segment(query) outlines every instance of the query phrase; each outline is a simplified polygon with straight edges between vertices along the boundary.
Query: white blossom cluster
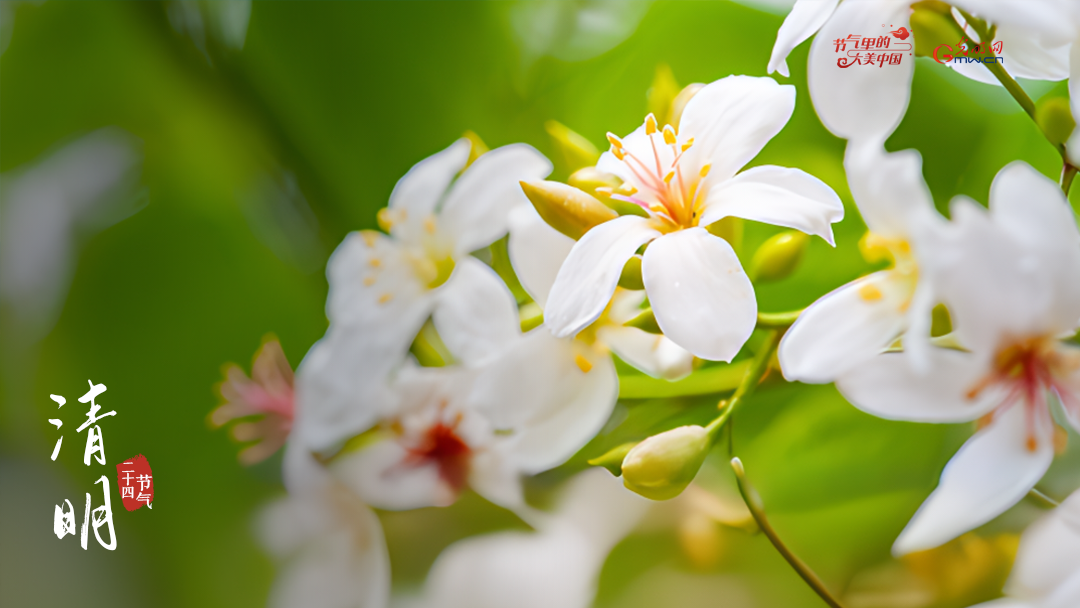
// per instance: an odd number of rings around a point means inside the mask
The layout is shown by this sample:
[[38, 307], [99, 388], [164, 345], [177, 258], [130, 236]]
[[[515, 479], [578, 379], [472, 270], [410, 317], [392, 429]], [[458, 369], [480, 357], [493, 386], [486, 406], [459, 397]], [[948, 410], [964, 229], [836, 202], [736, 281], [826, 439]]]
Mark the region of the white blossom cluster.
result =
[[[652, 377], [678, 381], [703, 361], [732, 362], [762, 322], [752, 279], [717, 226], [725, 217], [768, 223], [834, 242], [831, 225], [843, 219], [845, 207], [830, 186], [800, 169], [766, 165], [743, 169], [788, 122], [795, 107], [796, 89], [767, 77], [736, 76], [684, 90], [678, 112], [654, 116], [626, 136], [608, 134], [610, 147], [588, 172], [607, 185], [590, 191], [546, 181], [553, 164], [528, 144], [514, 144], [488, 151], [474, 138], [464, 138], [414, 166], [397, 184], [378, 219], [383, 230], [349, 234], [329, 261], [328, 329], [283, 388], [278, 373], [276, 397], [245, 377], [229, 379], [232, 400], [282, 414], [281, 395], [296, 408], [270, 432], [245, 432], [286, 442], [285, 478], [290, 497], [264, 513], [262, 530], [274, 552], [290, 559], [272, 594], [273, 606], [383, 606], [390, 602], [389, 561], [379, 521], [370, 509], [401, 510], [450, 505], [466, 487], [514, 513], [536, 530], [468, 539], [452, 546], [436, 561], [420, 602], [422, 606], [589, 606], [606, 553], [642, 518], [648, 503], [601, 471], [588, 471], [571, 481], [554, 512], [537, 510], [524, 499], [521, 480], [563, 464], [602, 430], [620, 393], [614, 356]], [[991, 520], [1024, 498], [1049, 469], [1063, 425], [1080, 431], [1080, 348], [1071, 340], [1080, 325], [1080, 232], [1062, 187], [1019, 160], [1000, 169], [989, 191], [988, 207], [962, 196], [952, 200], [948, 219], [936, 211], [916, 150], [889, 152], [883, 144], [902, 120], [910, 94], [913, 57], [893, 69], [839, 70], [831, 46], [833, 39], [886, 24], [911, 28], [911, 1], [798, 0], [778, 34], [769, 69], [787, 75], [787, 53], [816, 32], [807, 69], [814, 109], [829, 130], [848, 141], [843, 165], [852, 197], [869, 230], [860, 243], [864, 255], [890, 265], [834, 290], [779, 329], [778, 365], [786, 381], [834, 384], [855, 407], [881, 418], [933, 423], [978, 421], [978, 430], [950, 460], [937, 486], [894, 543], [895, 555], [935, 548]], [[1005, 70], [1022, 77], [1061, 80], [1079, 60], [1080, 9], [1066, 0], [957, 0], [951, 14], [961, 29], [989, 23], [1008, 40]], [[1073, 495], [1025, 534], [1003, 606], [1080, 606], [1080, 495]], [[632, 449], [623, 464], [626, 487], [639, 491], [657, 479], [631, 480], [637, 470], [655, 468], [661, 484], [698, 467], [725, 418], [705, 430], [659, 435]], [[528, 297], [522, 305], [482, 253], [506, 235], [509, 263]], [[952, 329], [945, 335], [932, 334], [934, 308], [947, 309]], [[421, 365], [416, 344], [443, 352], [443, 365]], [[956, 69], [972, 79], [993, 79], [985, 65]], [[561, 213], [578, 232], [551, 220]]]

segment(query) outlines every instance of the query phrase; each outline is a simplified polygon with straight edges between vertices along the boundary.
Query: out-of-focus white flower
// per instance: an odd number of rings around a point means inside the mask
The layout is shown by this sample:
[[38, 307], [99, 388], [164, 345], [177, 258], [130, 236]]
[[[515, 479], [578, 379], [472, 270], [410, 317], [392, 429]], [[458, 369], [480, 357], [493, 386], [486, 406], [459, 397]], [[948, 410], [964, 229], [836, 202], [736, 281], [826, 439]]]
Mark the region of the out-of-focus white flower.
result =
[[505, 532], [476, 537], [457, 542], [443, 552], [433, 566], [427, 580], [423, 605], [427, 608], [504, 608], [510, 606], [521, 608], [586, 608], [592, 604], [601, 567], [612, 548], [633, 529], [649, 508], [647, 501], [622, 488], [618, 480], [598, 468], [580, 473], [569, 482], [562, 500], [554, 513], [535, 521], [536, 532]]
[[[645, 292], [616, 288], [608, 307], [595, 322], [584, 331], [579, 332], [575, 339], [584, 347], [590, 347], [601, 355], [611, 350], [626, 362], [649, 375], [674, 380], [684, 377], [692, 371], [693, 355], [664, 336], [647, 332], [624, 324], [640, 314]], [[558, 272], [574, 244], [573, 240], [549, 226], [531, 206], [522, 205], [512, 211], [510, 219], [509, 255], [516, 274], [525, 289], [540, 307], [544, 307]], [[583, 370], [592, 367], [589, 356], [581, 366]], [[542, 331], [543, 335], [550, 336], [550, 332]]]
[[290, 492], [288, 497], [266, 506], [257, 520], [257, 533], [266, 548], [285, 564], [271, 590], [269, 604], [273, 608], [383, 608], [388, 604], [390, 585], [389, 560], [380, 522], [374, 513], [344, 486], [336, 481], [303, 449], [291, 444], [286, 451], [285, 464], [286, 484]]
[[132, 135], [118, 129], [106, 128], [94, 132], [66, 145], [31, 167], [19, 169], [4, 175], [2, 193], [2, 221], [0, 225], [0, 297], [14, 317], [5, 341], [35, 342], [49, 331], [60, 311], [70, 283], [80, 237], [103, 229], [137, 212], [146, 201], [133, 197], [132, 191], [141, 161], [140, 144]]
[[209, 0], [173, 0], [167, 4], [167, 13], [170, 23], [176, 31], [187, 34], [203, 53], [207, 54], [207, 38], [212, 37], [221, 44], [233, 50], [241, 50], [244, 45], [253, 3], [249, 0], [230, 0], [226, 2], [220, 2]]
[[1080, 321], [1080, 238], [1072, 211], [1058, 186], [1024, 163], [1016, 161], [999, 172], [990, 189], [990, 213], [969, 199], [959, 198], [953, 204], [953, 221], [944, 232], [931, 278], [937, 298], [947, 306], [953, 318], [953, 336], [964, 349], [928, 348], [926, 374], [914, 371], [905, 353], [886, 353], [858, 367], [838, 380], [837, 386], [851, 402], [867, 412], [884, 418], [930, 422], [957, 422], [981, 419], [982, 427], [959, 451], [944, 470], [939, 484], [897, 540], [893, 550], [900, 554], [933, 547], [992, 519], [1020, 500], [1044, 474], [1054, 457], [1054, 425], [1050, 409], [1050, 394], [1057, 395], [1071, 424], [1080, 430], [1080, 349], [1059, 341], [1061, 335], [1074, 331]]
[[1007, 598], [979, 604], [977, 608], [1068, 608], [1080, 606], [1080, 491], [1076, 491], [1052, 512], [1033, 524], [1024, 532], [1010, 578], [1005, 588]]
[[[913, 56], [905, 55], [899, 65], [838, 67], [837, 41], [851, 36], [886, 35], [901, 29], [910, 35], [912, 0], [798, 0], [778, 32], [767, 70], [789, 76], [786, 59], [793, 48], [816, 33], [808, 59], [808, 84], [815, 108], [824, 125], [836, 135], [846, 138], [885, 138], [898, 126], [906, 110], [910, 95], [910, 85], [915, 65]], [[1061, 80], [1067, 76], [1068, 45], [1075, 36], [1069, 14], [1071, 10], [1063, 0], [1003, 0], [992, 2], [973, 0], [953, 0], [953, 4], [997, 26], [996, 38], [1005, 42], [1003, 49], [1004, 67], [1014, 76], [1046, 80]], [[957, 72], [980, 81], [998, 83], [983, 64], [957, 66]], [[886, 23], [890, 31], [881, 30]]]
[[557, 0], [526, 0], [515, 2], [510, 9], [510, 22], [516, 38], [522, 50], [522, 61], [527, 65], [544, 55], [549, 55], [563, 61], [583, 61], [599, 55], [613, 48], [626, 39], [634, 32], [650, 6], [652, 0], [587, 0], [572, 2]]
[[767, 78], [731, 76], [705, 86], [689, 101], [681, 117], [678, 134], [669, 124], [661, 129], [651, 113], [643, 125], [624, 139], [608, 134], [613, 148], [601, 156], [596, 169], [616, 175], [624, 181], [615, 197], [642, 206], [650, 217], [623, 216], [594, 227], [573, 246], [550, 291], [545, 318], [555, 336], [575, 335], [596, 321], [607, 307], [625, 263], [642, 245], [649, 243], [642, 260], [643, 282], [657, 321], [667, 338], [703, 359], [730, 361], [755, 327], [757, 308], [753, 288], [730, 244], [706, 231], [705, 227], [729, 215], [801, 230], [832, 242], [831, 223], [841, 220], [844, 208], [835, 193], [821, 181], [799, 170], [770, 166], [755, 167], [736, 175], [788, 121], [794, 108], [795, 90]]
[[327, 271], [330, 286], [327, 308], [330, 326], [325, 337], [312, 348], [298, 370], [298, 398], [309, 408], [301, 439], [313, 449], [321, 451], [371, 426], [395, 401], [385, 381], [401, 361], [425, 320], [434, 312], [436, 327], [440, 325], [440, 307], [463, 309], [479, 323], [486, 322], [482, 310], [470, 309], [461, 300], [472, 301], [472, 283], [460, 277], [491, 271], [469, 253], [492, 243], [506, 232], [508, 210], [525, 200], [518, 181], [541, 178], [549, 173], [552, 165], [536, 150], [524, 144], [510, 145], [482, 154], [455, 180], [469, 159], [471, 142], [463, 138], [443, 151], [417, 164], [399, 181], [391, 195], [389, 206], [379, 213], [380, 224], [390, 235], [367, 230], [349, 235], [330, 258]]
[[784, 336], [779, 347], [779, 359], [784, 376], [789, 380], [816, 383], [832, 382], [855, 366], [882, 352], [911, 327], [912, 338], [904, 342], [909, 351], [923, 344], [919, 337], [928, 333], [929, 306], [934, 304], [925, 273], [920, 274], [918, 257], [935, 226], [944, 220], [934, 211], [932, 197], [921, 175], [921, 158], [915, 150], [888, 154], [878, 142], [864, 143], [849, 142], [845, 158], [845, 167], [852, 194], [869, 229], [860, 244], [869, 261], [891, 260], [892, 268], [872, 273], [835, 290], [808, 307]]

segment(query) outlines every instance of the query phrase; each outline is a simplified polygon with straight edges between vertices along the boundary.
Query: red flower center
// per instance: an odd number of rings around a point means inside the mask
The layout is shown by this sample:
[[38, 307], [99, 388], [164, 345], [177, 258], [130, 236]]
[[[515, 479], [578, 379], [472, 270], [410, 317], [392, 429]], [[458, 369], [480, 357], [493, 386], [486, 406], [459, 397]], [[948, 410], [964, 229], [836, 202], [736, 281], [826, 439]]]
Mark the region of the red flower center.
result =
[[440, 478], [451, 487], [454, 492], [459, 492], [465, 485], [469, 469], [469, 459], [472, 451], [469, 445], [457, 435], [456, 428], [460, 420], [460, 415], [451, 425], [440, 421], [430, 427], [415, 446], [408, 448], [408, 462], [414, 465], [435, 464], [439, 467]]

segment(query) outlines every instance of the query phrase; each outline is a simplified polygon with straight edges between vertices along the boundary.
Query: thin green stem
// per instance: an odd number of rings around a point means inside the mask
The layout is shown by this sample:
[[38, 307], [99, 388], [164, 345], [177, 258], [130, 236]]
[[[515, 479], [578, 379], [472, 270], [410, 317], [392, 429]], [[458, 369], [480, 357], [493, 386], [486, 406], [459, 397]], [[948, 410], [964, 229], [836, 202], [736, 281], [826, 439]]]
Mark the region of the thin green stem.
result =
[[773, 329], [767, 333], [762, 345], [751, 361], [750, 366], [737, 389], [731, 398], [720, 402], [718, 406], [724, 411], [706, 427], [714, 441], [719, 436], [719, 432], [728, 421], [733, 413], [747, 397], [751, 395], [765, 375], [782, 333], [780, 330]]
[[[988, 27], [984, 21], [978, 19], [961, 9], [957, 9], [965, 20], [978, 35], [980, 47], [985, 47], [986, 51], [983, 64], [996, 78], [1038, 126], [1035, 103], [1019, 84], [1005, 69], [1003, 64], [997, 61], [987, 62], [985, 59], [997, 57], [991, 45], [996, 32], [996, 26]], [[1062, 159], [1063, 165], [1062, 176], [1060, 182], [1063, 192], [1068, 195], [1077, 172], [1077, 168], [1070, 163], [1066, 148], [1063, 144], [1054, 142], [1047, 138], [1048, 142], [1057, 150]], [[962, 38], [967, 37], [967, 33], [954, 17], [951, 22]]]
[[832, 608], [843, 608], [839, 601], [833, 596], [824, 583], [809, 566], [795, 555], [782, 541], [767, 519], [762, 501], [759, 495], [746, 477], [744, 468], [739, 458], [735, 457], [730, 462], [736, 476], [740, 493], [757, 524], [773, 545], [788, 563], [811, 588]]
[[1052, 498], [1035, 488], [1032, 488], [1028, 493], [1027, 497], [1037, 504], [1040, 507], [1048, 509], [1056, 508], [1060, 503], [1056, 500]]
[[759, 312], [757, 316], [757, 326], [764, 328], [785, 328], [793, 324], [805, 309], [773, 313]]

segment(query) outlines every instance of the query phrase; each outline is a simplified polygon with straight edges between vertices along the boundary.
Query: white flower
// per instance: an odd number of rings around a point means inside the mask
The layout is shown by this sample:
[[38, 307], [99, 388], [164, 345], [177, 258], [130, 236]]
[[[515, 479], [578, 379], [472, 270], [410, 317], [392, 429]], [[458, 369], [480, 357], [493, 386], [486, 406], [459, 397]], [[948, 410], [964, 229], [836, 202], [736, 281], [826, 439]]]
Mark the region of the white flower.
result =
[[286, 564], [270, 592], [269, 607], [277, 608], [384, 608], [388, 603], [390, 584], [389, 560], [380, 523], [375, 514], [354, 495], [331, 477], [310, 455], [296, 445], [290, 445], [285, 453], [286, 482], [291, 495], [266, 507], [257, 521], [257, 532], [267, 549]]
[[441, 306], [453, 306], [458, 298], [469, 297], [468, 286], [458, 279], [469, 267], [483, 264], [468, 254], [491, 243], [506, 233], [507, 212], [524, 199], [518, 181], [546, 176], [552, 165], [534, 149], [522, 144], [506, 146], [481, 155], [454, 181], [468, 160], [471, 145], [464, 139], [413, 167], [397, 184], [379, 220], [390, 236], [370, 230], [349, 235], [329, 260], [327, 272], [330, 286], [327, 308], [330, 326], [325, 337], [313, 347], [299, 368], [297, 380], [298, 406], [307, 410], [302, 440], [313, 449], [323, 450], [371, 426], [395, 399], [386, 382], [390, 373], [400, 365], [413, 339], [426, 319]]
[[[816, 33], [810, 52], [807, 71], [809, 91], [818, 115], [829, 130], [843, 138], [885, 138], [898, 126], [907, 108], [915, 62], [911, 51], [905, 51], [899, 65], [878, 66], [857, 64], [846, 68], [838, 67], [837, 41], [850, 36], [888, 36], [902, 28], [908, 33], [907, 42], [914, 43], [910, 21], [912, 0], [798, 0], [779, 30], [767, 70], [789, 76], [786, 58], [793, 48]], [[996, 39], [1004, 41], [1002, 65], [1014, 76], [1047, 80], [1060, 80], [1068, 76], [1064, 63], [1073, 34], [1065, 0], [955, 0], [949, 3], [963, 8], [997, 26]], [[957, 72], [984, 82], [998, 83], [983, 64], [957, 65]]]
[[1044, 474], [1054, 456], [1050, 394], [1057, 395], [1071, 424], [1080, 430], [1080, 349], [1059, 341], [1059, 336], [1074, 331], [1080, 321], [1080, 239], [1073, 214], [1058, 186], [1020, 161], [1001, 170], [991, 186], [990, 212], [964, 197], [953, 202], [953, 223], [948, 226], [931, 277], [936, 297], [948, 307], [953, 320], [953, 337], [965, 350], [929, 348], [926, 374], [914, 372], [905, 353], [886, 353], [852, 370], [836, 383], [845, 397], [863, 410], [885, 418], [931, 422], [958, 422], [982, 419], [982, 428], [957, 452], [944, 471], [939, 484], [897, 540], [893, 551], [903, 553], [933, 547], [992, 519], [1020, 500]]
[[[641, 312], [640, 306], [646, 295], [642, 292], [617, 288], [608, 307], [594, 323], [575, 337], [583, 347], [591, 347], [600, 355], [605, 354], [609, 349], [629, 364], [651, 376], [674, 380], [684, 377], [692, 371], [693, 356], [664, 336], [623, 325]], [[531, 206], [524, 205], [512, 210], [510, 218], [509, 255], [516, 274], [525, 289], [540, 307], [544, 307], [558, 272], [574, 244], [573, 240], [557, 231], [544, 222]]]
[[556, 512], [536, 521], [537, 532], [504, 532], [470, 538], [453, 544], [440, 555], [429, 573], [422, 605], [428, 608], [548, 608], [586, 608], [592, 605], [600, 570], [611, 549], [632, 530], [649, 508], [648, 502], [621, 487], [619, 482], [605, 471], [593, 468], [580, 474], [570, 481]]
[[677, 133], [670, 125], [660, 128], [651, 114], [644, 125], [622, 140], [609, 134], [613, 149], [602, 156], [596, 167], [623, 179], [620, 197], [645, 208], [650, 217], [625, 216], [603, 223], [586, 233], [573, 247], [552, 286], [544, 319], [557, 337], [573, 335], [591, 325], [606, 310], [625, 262], [644, 244], [649, 243], [642, 260], [643, 283], [657, 321], [665, 336], [700, 358], [731, 361], [755, 327], [757, 310], [754, 290], [729, 243], [707, 232], [704, 227], [730, 215], [798, 229], [833, 242], [830, 224], [843, 218], [843, 206], [834, 192], [821, 181], [797, 169], [761, 165], [736, 175], [788, 121], [794, 108], [795, 90], [767, 78], [731, 76], [705, 86], [687, 104]]
[[1024, 532], [1010, 578], [1005, 587], [1007, 598], [979, 604], [977, 608], [1071, 608], [1080, 605], [1080, 491], [1076, 491], [1052, 512], [1032, 525]]
[[832, 382], [857, 365], [882, 352], [910, 328], [912, 336], [904, 342], [909, 351], [921, 344], [919, 337], [930, 334], [927, 324], [932, 295], [925, 273], [920, 274], [918, 254], [933, 245], [929, 240], [935, 225], [943, 221], [934, 210], [932, 197], [921, 175], [921, 158], [915, 150], [887, 154], [878, 142], [862, 144], [854, 141], [848, 144], [845, 166], [852, 194], [869, 229], [860, 244], [864, 254], [872, 261], [887, 259], [893, 263], [891, 268], [869, 274], [829, 293], [807, 308], [784, 336], [779, 347], [779, 359], [785, 378], [810, 383]]

